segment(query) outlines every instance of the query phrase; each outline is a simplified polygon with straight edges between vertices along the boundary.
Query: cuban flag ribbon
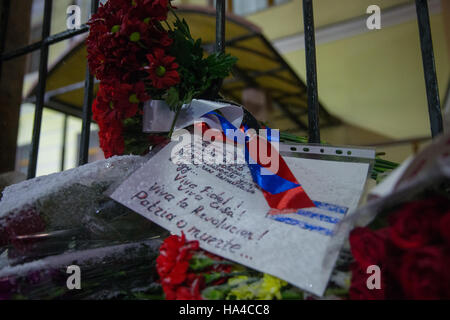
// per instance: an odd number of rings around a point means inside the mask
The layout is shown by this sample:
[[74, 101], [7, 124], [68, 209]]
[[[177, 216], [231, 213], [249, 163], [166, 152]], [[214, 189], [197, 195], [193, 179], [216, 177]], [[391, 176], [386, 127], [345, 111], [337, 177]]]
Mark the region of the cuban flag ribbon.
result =
[[[247, 163], [254, 181], [261, 189], [267, 202], [272, 209], [283, 211], [290, 210], [296, 210], [304, 208], [315, 207], [314, 203], [309, 197], [274, 146], [269, 141], [279, 141], [277, 136], [272, 135], [271, 129], [267, 130], [267, 139], [256, 134], [248, 136], [249, 130], [245, 125], [241, 125], [240, 130], [224, 117], [215, 111], [210, 111], [201, 118], [203, 131], [212, 127], [223, 132], [224, 139], [244, 145], [246, 163]], [[265, 155], [270, 155], [271, 159], [277, 158], [278, 163], [277, 169], [275, 173], [268, 162], [262, 160], [259, 152], [261, 147], [267, 147]], [[250, 148], [251, 143], [256, 143], [259, 148]], [[240, 136], [235, 133], [240, 132]]]

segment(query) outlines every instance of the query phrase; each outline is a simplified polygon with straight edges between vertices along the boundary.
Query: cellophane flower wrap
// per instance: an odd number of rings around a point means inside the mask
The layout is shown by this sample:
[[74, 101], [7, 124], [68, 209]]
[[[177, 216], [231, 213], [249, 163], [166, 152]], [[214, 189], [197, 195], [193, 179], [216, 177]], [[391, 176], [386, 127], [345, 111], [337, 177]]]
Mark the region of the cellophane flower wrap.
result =
[[151, 135], [142, 133], [142, 125], [143, 103], [151, 99], [158, 100], [163, 99], [177, 115], [183, 104], [188, 103], [194, 98], [215, 98], [211, 89], [215, 82], [228, 76], [237, 58], [224, 54], [204, 54], [201, 39], [193, 39], [186, 21], [180, 20], [169, 0], [108, 0], [89, 21], [90, 31], [87, 41], [88, 60], [91, 73], [100, 81], [98, 93], [92, 107], [94, 120], [98, 123], [100, 144], [106, 158], [116, 155], [129, 154], [141, 155], [147, 152], [149, 147], [164, 140], [164, 136]]
[[[172, 235], [138, 214], [110, 199], [108, 193], [144, 164], [152, 156], [115, 156], [126, 154], [143, 155], [153, 145], [163, 142], [168, 136], [142, 133], [143, 103], [152, 99], [165, 101], [176, 114], [181, 110], [181, 106], [195, 98], [216, 99], [216, 84], [230, 73], [236, 59], [226, 54], [205, 54], [200, 40], [192, 37], [187, 23], [177, 17], [176, 10], [168, 0], [108, 0], [89, 21], [90, 31], [87, 41], [88, 60], [91, 73], [101, 82], [92, 108], [94, 120], [99, 124], [100, 145], [107, 159], [62, 172], [26, 181], [6, 188], [0, 206], [0, 299], [261, 299], [317, 299], [279, 279], [226, 260], [200, 249], [198, 242], [187, 240], [184, 235]], [[403, 236], [407, 230], [397, 226], [398, 233], [393, 238], [405, 253], [403, 269], [410, 269], [416, 256], [429, 257], [423, 261], [441, 261], [443, 250], [448, 250], [449, 217], [441, 213], [435, 216], [436, 225], [430, 226], [435, 233], [439, 229], [440, 238], [423, 236], [405, 240]], [[347, 297], [350, 284], [349, 262], [353, 259], [349, 251], [344, 249], [341, 253], [324, 298], [338, 299]], [[82, 270], [82, 290], [67, 289], [67, 265], [79, 265]], [[306, 144], [307, 138], [281, 133], [280, 140]], [[392, 163], [378, 159], [380, 164], [373, 173], [374, 179], [379, 173], [392, 168]], [[372, 263], [371, 258], [366, 262], [353, 246], [355, 258], [360, 264]], [[374, 249], [374, 256], [386, 257], [386, 249]], [[417, 244], [433, 245], [424, 249], [410, 247]], [[353, 290], [355, 294], [357, 279], [354, 272]], [[381, 232], [374, 237], [384, 239], [385, 234]], [[424, 265], [442, 266], [437, 262]]]

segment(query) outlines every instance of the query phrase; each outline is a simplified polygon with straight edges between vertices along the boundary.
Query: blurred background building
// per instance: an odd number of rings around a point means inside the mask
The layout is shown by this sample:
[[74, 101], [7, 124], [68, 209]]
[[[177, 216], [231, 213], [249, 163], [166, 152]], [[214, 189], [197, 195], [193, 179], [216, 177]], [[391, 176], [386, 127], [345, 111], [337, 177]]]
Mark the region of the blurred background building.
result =
[[[378, 152], [386, 152], [386, 159], [400, 162], [420, 149], [431, 138], [418, 30], [414, 0], [314, 0], [316, 32], [319, 99], [323, 110], [321, 139], [331, 144], [346, 145], [375, 146]], [[301, 0], [229, 0], [226, 5], [229, 16], [227, 32], [228, 51], [240, 59], [239, 72], [225, 81], [223, 94], [229, 98], [243, 103], [260, 119], [265, 121], [272, 127], [299, 135], [307, 135], [301, 124], [306, 123], [305, 64], [302, 9]], [[48, 92], [49, 96], [43, 117], [37, 176], [76, 167], [81, 127], [81, 115], [82, 82], [85, 75], [86, 55], [83, 43], [86, 35], [81, 35], [50, 47]], [[449, 104], [448, 95], [450, 63], [450, 0], [429, 0], [432, 34], [442, 108]], [[26, 173], [32, 134], [34, 111], [32, 94], [36, 85], [39, 56], [38, 52], [27, 55], [24, 65], [24, 75], [14, 169]], [[214, 31], [213, 0], [179, 0], [172, 2], [179, 7], [191, 27], [195, 37], [202, 37], [207, 45], [213, 41]], [[55, 34], [66, 30], [67, 6], [74, 4], [82, 8], [82, 24], [89, 20], [90, 0], [54, 0], [51, 33]], [[27, 43], [39, 42], [42, 26], [44, 0], [26, 0], [31, 2], [29, 19], [24, 13], [23, 25], [29, 26]], [[381, 8], [381, 30], [369, 30], [366, 25], [368, 6], [374, 4]], [[102, 159], [102, 153], [98, 146], [97, 127], [94, 123], [91, 128], [90, 160]], [[7, 75], [2, 75], [2, 87], [9, 80]], [[1, 152], [15, 152], [2, 146]], [[60, 90], [72, 86], [73, 91]], [[12, 169], [2, 166], [1, 172]]]

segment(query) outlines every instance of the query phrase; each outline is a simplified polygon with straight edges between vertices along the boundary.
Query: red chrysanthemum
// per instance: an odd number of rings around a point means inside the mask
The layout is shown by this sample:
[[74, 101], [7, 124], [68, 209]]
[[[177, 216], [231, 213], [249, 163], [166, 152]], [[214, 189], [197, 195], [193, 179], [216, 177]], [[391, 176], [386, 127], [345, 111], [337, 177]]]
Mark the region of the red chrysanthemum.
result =
[[108, 107], [110, 106], [102, 104], [97, 98], [93, 104], [93, 116], [94, 120], [98, 123], [99, 127], [99, 140], [100, 146], [104, 153], [105, 158], [111, 157], [115, 155], [122, 155], [124, 151], [125, 146], [124, 141], [122, 134], [123, 130], [123, 126], [121, 120], [115, 119], [114, 116], [108, 116], [113, 113], [107, 114]]
[[145, 91], [145, 85], [142, 81], [133, 85], [120, 83], [116, 81], [108, 83], [102, 82], [98, 93], [92, 107], [93, 113], [93, 117], [99, 126], [99, 132], [100, 146], [104, 152], [106, 158], [116, 155], [122, 155], [125, 147], [123, 135], [123, 120], [135, 116], [138, 111], [138, 106], [140, 102], [145, 102], [150, 98]]
[[98, 12], [89, 21], [90, 31], [87, 41], [88, 60], [91, 72], [100, 80], [110, 80], [114, 79], [123, 82], [134, 82], [142, 76], [142, 65], [147, 63], [146, 54], [158, 47], [164, 48], [171, 45], [172, 41], [168, 36], [167, 32], [157, 26], [156, 20], [166, 20], [169, 5], [167, 0], [111, 0], [99, 8]]
[[167, 15], [169, 10], [169, 0], [134, 0], [132, 4], [133, 4], [133, 14], [143, 19], [147, 18], [161, 21], [167, 19]]
[[153, 86], [158, 89], [166, 89], [179, 83], [180, 79], [178, 71], [177, 70], [179, 65], [175, 62], [175, 58], [164, 54], [166, 53], [163, 50], [157, 47], [152, 54], [148, 54], [147, 58], [150, 64], [147, 68], [146, 68], [149, 74], [149, 78], [152, 82]]

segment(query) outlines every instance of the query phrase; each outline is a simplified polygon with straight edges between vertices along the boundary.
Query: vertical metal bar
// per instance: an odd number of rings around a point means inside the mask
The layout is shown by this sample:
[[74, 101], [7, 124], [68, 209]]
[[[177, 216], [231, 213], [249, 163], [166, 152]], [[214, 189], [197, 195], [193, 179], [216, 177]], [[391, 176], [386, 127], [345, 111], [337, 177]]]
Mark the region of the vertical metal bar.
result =
[[[10, 0], [3, 0], [1, 4], [1, 15], [0, 20], [1, 18], [0, 33], [0, 56], [3, 55], [5, 48], [7, 33], [7, 29], [9, 20]], [[0, 60], [0, 78], [1, 80], [2, 71], [3, 61]]]
[[303, 0], [303, 13], [304, 23], [305, 45], [306, 66], [307, 76], [308, 107], [308, 134], [310, 143], [320, 143], [319, 114], [318, 89], [317, 82], [316, 54], [315, 39], [315, 33], [312, 0]]
[[[226, 5], [225, 0], [216, 0], [216, 34], [215, 53], [225, 53], [225, 33]], [[222, 86], [223, 79], [218, 79], [213, 82], [212, 87], [208, 91], [208, 99], [214, 100], [220, 98], [219, 92]]]
[[216, 0], [216, 46], [215, 51], [218, 53], [224, 53], [225, 51], [225, 17], [226, 19], [225, 12], [225, 0]]
[[63, 126], [62, 137], [61, 159], [60, 166], [60, 171], [64, 171], [65, 169], [66, 148], [67, 144], [67, 137], [68, 119], [68, 115], [66, 114], [64, 114]]
[[[28, 179], [34, 178], [36, 174], [39, 146], [42, 121], [42, 116], [44, 105], [45, 90], [46, 88], [47, 73], [48, 55], [49, 47], [44, 40], [40, 49], [39, 76], [39, 80], [37, 88], [34, 120], [32, 141], [28, 171], [27, 175]], [[42, 31], [42, 40], [46, 39], [50, 34], [52, 6], [52, 0], [45, 0], [44, 15]]]
[[[92, 112], [91, 106], [92, 106], [94, 90], [94, 77], [90, 73], [88, 64], [86, 70], [86, 75], [84, 97], [83, 109], [82, 118], [82, 126], [80, 144], [79, 155], [80, 155], [78, 164], [81, 165], [88, 163], [89, 149], [90, 131]], [[91, 14], [94, 14], [97, 10], [99, 4], [99, 0], [91, 0]]]
[[439, 93], [433, 48], [429, 14], [427, 0], [416, 0], [416, 9], [418, 18], [418, 22], [421, 46], [424, 72], [427, 95], [430, 124], [432, 137], [434, 137], [443, 131], [443, 123], [441, 111]]

